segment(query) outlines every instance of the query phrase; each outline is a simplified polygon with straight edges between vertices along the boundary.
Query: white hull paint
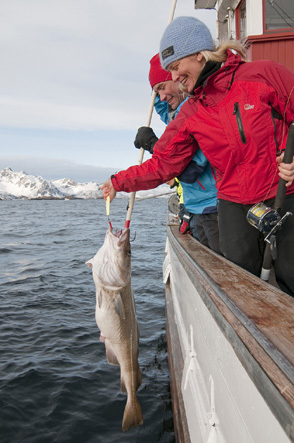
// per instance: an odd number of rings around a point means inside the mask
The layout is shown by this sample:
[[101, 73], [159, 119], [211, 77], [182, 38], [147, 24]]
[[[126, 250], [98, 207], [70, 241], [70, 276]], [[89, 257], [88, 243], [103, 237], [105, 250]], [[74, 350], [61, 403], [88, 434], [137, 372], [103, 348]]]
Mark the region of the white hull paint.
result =
[[[286, 295], [219, 256], [197, 242], [191, 236], [179, 236], [177, 227], [167, 226], [168, 234], [163, 271], [166, 288], [166, 313], [170, 371], [176, 435], [179, 442], [236, 443], [250, 442], [279, 443], [294, 441], [294, 389], [293, 382], [294, 322], [294, 299]], [[272, 342], [271, 337], [277, 335], [276, 325], [271, 333], [271, 321], [279, 320], [280, 313], [287, 310], [287, 315], [283, 320], [285, 334], [291, 335]], [[210, 272], [205, 269], [206, 264]]]

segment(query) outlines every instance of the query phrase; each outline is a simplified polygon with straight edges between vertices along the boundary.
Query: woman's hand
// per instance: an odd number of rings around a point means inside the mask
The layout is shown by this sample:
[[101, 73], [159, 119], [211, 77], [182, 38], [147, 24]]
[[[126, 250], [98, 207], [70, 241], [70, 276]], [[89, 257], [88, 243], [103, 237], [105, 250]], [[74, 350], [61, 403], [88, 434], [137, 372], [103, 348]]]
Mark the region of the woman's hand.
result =
[[284, 153], [281, 154], [281, 155], [277, 157], [277, 161], [279, 170], [279, 176], [287, 182], [285, 186], [287, 187], [291, 185], [293, 183], [294, 177], [294, 156], [292, 163], [287, 164], [283, 163]]
[[111, 179], [109, 178], [110, 179], [106, 180], [104, 184], [100, 186], [103, 192], [103, 197], [105, 201], [108, 196], [109, 196], [111, 201], [115, 198], [116, 194], [116, 191], [113, 186], [112, 183]]

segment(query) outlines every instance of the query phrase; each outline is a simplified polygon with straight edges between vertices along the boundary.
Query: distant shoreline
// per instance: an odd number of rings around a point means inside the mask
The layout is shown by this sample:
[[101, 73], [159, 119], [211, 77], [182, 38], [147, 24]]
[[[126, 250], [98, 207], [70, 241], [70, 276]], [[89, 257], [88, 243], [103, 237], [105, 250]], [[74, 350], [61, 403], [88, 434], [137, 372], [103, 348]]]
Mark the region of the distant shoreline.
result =
[[33, 197], [35, 198], [19, 197], [10, 198], [4, 199], [6, 198], [0, 198], [0, 201], [4, 201], [21, 200], [94, 200], [103, 199], [103, 197], [93, 197], [89, 198], [73, 197], [48, 197], [44, 196], [46, 197]]

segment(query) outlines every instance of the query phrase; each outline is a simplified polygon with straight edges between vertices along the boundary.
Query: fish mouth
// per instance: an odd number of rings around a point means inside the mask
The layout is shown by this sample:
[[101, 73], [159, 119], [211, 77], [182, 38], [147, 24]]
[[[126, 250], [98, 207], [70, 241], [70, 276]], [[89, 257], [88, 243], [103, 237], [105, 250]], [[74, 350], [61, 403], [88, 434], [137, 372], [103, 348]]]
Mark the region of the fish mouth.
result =
[[130, 229], [125, 227], [124, 228], [119, 230], [115, 232], [114, 233], [111, 229], [107, 230], [109, 231], [109, 234], [111, 234], [115, 237], [119, 239], [119, 243], [122, 243], [126, 241], [129, 241], [130, 235]]

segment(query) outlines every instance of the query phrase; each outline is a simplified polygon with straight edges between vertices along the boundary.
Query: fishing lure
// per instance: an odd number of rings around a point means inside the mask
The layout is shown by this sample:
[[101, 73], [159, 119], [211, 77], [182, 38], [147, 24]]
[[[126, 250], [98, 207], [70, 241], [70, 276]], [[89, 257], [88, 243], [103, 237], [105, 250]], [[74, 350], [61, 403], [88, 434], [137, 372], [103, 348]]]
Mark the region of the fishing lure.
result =
[[106, 213], [108, 220], [109, 225], [111, 230], [113, 229], [109, 216], [110, 212], [110, 199], [109, 195], [106, 199]]

